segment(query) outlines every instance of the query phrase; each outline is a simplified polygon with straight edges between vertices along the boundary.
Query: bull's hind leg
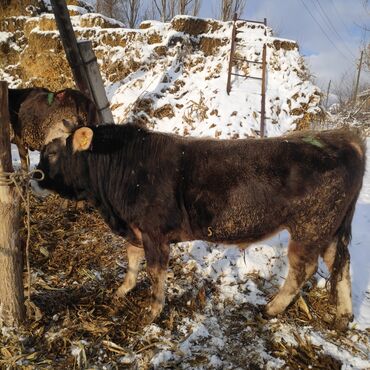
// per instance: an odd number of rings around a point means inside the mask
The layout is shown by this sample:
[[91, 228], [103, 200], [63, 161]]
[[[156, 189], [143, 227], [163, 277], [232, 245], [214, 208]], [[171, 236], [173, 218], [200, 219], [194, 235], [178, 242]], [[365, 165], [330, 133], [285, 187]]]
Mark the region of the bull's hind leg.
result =
[[152, 322], [161, 312], [163, 308], [165, 300], [165, 285], [169, 260], [170, 248], [168, 244], [155, 244], [151, 241], [146, 240], [143, 238], [145, 253], [147, 264], [147, 271], [152, 284], [152, 298], [150, 308], [150, 313], [147, 319], [148, 322]]
[[288, 247], [288, 251], [289, 269], [287, 277], [284, 284], [272, 301], [267, 304], [266, 309], [267, 316], [275, 316], [284, 311], [288, 305], [292, 302], [293, 298], [298, 294], [300, 289], [307, 280], [316, 272], [318, 261], [318, 249], [313, 246], [301, 243], [291, 240]]
[[[328, 268], [328, 269], [331, 274], [330, 282], [332, 286], [332, 291], [336, 305], [336, 314], [335, 325], [338, 329], [343, 330], [347, 328], [349, 322], [353, 320], [351, 291], [350, 268], [350, 256], [346, 245], [341, 254], [337, 257], [338, 251], [337, 241], [333, 241], [325, 251], [323, 255], [323, 259]], [[339, 258], [341, 259], [341, 263], [335, 264], [336, 256], [339, 263]]]
[[115, 295], [117, 298], [121, 298], [127, 294], [131, 290], [136, 286], [136, 283], [140, 264], [143, 259], [144, 255], [144, 249], [131, 245], [133, 244], [128, 244], [126, 248], [127, 252], [128, 264], [128, 269], [123, 283], [117, 290]]

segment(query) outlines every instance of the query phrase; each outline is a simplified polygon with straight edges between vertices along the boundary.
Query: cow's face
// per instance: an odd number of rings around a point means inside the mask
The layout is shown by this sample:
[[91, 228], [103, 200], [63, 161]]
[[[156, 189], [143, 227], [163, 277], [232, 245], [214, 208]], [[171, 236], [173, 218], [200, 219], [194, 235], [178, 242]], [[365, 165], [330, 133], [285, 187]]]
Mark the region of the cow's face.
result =
[[40, 161], [37, 168], [44, 173], [44, 179], [38, 182], [41, 189], [46, 189], [55, 192], [68, 199], [84, 199], [83, 185], [81, 187], [81, 171], [83, 160], [77, 158], [78, 154], [76, 152], [87, 150], [90, 146], [93, 134], [91, 129], [84, 127], [77, 130], [69, 136], [66, 140], [62, 138], [57, 138], [45, 146], [40, 153]]
[[44, 145], [47, 145], [51, 143], [54, 139], [58, 138], [62, 139], [65, 143], [67, 138], [77, 127], [81, 126], [78, 122], [76, 118], [74, 118], [74, 119], [70, 117], [67, 121], [67, 119], [63, 119], [59, 121], [56, 121], [53, 125], [49, 127], [45, 138]]
[[40, 188], [55, 192], [63, 196], [71, 199], [75, 199], [75, 192], [73, 188], [66, 180], [67, 175], [64, 170], [67, 154], [67, 149], [65, 140], [61, 138], [58, 138], [53, 140], [43, 148], [40, 154], [40, 161], [37, 167], [40, 170], [44, 173], [44, 178], [38, 184]]

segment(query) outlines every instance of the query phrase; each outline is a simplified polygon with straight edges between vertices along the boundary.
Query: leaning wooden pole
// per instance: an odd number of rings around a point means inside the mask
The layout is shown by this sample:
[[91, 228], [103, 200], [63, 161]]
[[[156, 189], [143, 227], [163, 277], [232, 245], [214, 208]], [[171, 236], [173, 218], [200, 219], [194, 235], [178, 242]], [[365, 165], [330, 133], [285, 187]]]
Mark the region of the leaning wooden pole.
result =
[[363, 55], [364, 51], [362, 50], [361, 52], [360, 59], [359, 63], [357, 76], [356, 81], [355, 92], [354, 90], [353, 104], [355, 105], [357, 101], [358, 90], [359, 86], [360, 77], [362, 65]]
[[84, 63], [85, 68], [95, 103], [100, 116], [100, 123], [114, 123], [113, 117], [108, 100], [106, 94], [103, 82], [95, 54], [92, 48], [92, 42], [88, 40], [79, 40], [77, 43], [81, 57]]
[[263, 137], [265, 136], [265, 115], [266, 95], [266, 44], [265, 42], [263, 46], [262, 61], [262, 75], [261, 96], [261, 111], [260, 130], [260, 136]]
[[12, 326], [21, 322], [25, 319], [24, 292], [22, 275], [23, 271], [23, 260], [22, 251], [19, 238], [20, 222], [20, 198], [14, 187], [6, 183], [4, 174], [13, 172], [10, 143], [10, 136], [8, 102], [8, 90], [6, 82], [0, 80], [0, 189], [0, 325]]
[[233, 62], [235, 51], [236, 31], [236, 29], [237, 13], [235, 13], [233, 18], [233, 22], [231, 38], [231, 43], [229, 59], [228, 72], [227, 80], [227, 84], [226, 91], [227, 89], [227, 94], [230, 95], [231, 87], [231, 76], [232, 72]]
[[78, 47], [76, 38], [74, 32], [65, 0], [51, 0], [51, 3], [56, 22], [69, 65], [71, 67], [74, 79], [79, 90], [89, 97], [93, 100], [93, 96], [91, 93], [89, 82]]

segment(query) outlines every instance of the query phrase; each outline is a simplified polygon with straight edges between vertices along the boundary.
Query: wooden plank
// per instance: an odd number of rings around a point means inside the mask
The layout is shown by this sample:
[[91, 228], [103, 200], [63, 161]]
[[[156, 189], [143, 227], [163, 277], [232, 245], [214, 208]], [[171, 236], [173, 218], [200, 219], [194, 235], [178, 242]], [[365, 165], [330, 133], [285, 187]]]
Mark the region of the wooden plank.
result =
[[79, 51], [85, 66], [86, 71], [95, 103], [97, 107], [100, 117], [102, 123], [114, 123], [113, 117], [107, 97], [97, 61], [95, 54], [93, 50], [91, 41], [85, 40], [79, 40], [77, 44], [78, 44]]
[[0, 81], [0, 189], [0, 278], [0, 322], [3, 321], [5, 325], [10, 326], [21, 323], [25, 318], [24, 294], [23, 281], [23, 261], [21, 244], [19, 239], [20, 229], [20, 198], [14, 187], [4, 183], [5, 179], [4, 172], [9, 173], [13, 172], [10, 142], [10, 123], [8, 107], [8, 90], [6, 81]]
[[245, 19], [239, 18], [236, 20], [241, 21], [247, 22], [249, 23], [262, 24], [266, 25], [265, 22], [266, 17], [265, 19], [264, 17], [264, 21], [258, 21]]
[[243, 58], [234, 58], [234, 60], [239, 61], [243, 61], [253, 64], [263, 64], [263, 62], [259, 61], [254, 61]]
[[261, 77], [257, 77], [245, 75], [235, 73], [231, 73], [231, 75], [232, 75], [245, 78], [246, 80], [247, 78], [261, 80], [263, 79]]
[[93, 100], [93, 96], [91, 92], [87, 75], [83, 65], [83, 62], [79, 52], [76, 39], [65, 0], [51, 0], [51, 3], [56, 22], [64, 49], [66, 54], [67, 60], [72, 70], [74, 79], [79, 90]]
[[231, 78], [233, 61], [235, 50], [236, 29], [236, 25], [237, 15], [235, 12], [233, 20], [233, 25], [231, 39], [231, 46], [229, 60], [228, 72], [227, 85], [227, 93], [229, 96], [231, 89]]

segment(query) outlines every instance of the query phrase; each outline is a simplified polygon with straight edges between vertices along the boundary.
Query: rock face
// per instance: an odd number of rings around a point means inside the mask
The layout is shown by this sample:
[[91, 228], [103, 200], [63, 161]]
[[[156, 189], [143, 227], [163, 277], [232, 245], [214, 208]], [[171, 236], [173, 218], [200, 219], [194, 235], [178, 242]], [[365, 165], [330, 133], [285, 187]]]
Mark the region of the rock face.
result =
[[[169, 23], [146, 21], [141, 24], [139, 29], [126, 29], [121, 23], [98, 14], [88, 13], [89, 8], [76, 1], [69, 5], [72, 23], [78, 38], [90, 39], [93, 43], [116, 121], [124, 122], [130, 119], [136, 119], [153, 128], [185, 135], [234, 138], [258, 135], [260, 120], [261, 82], [251, 78], [233, 77], [231, 95], [226, 95], [226, 84], [232, 22], [227, 22], [183, 16], [176, 17]], [[294, 41], [272, 37], [272, 30], [263, 25], [239, 21], [238, 25], [238, 38], [236, 56], [239, 60], [234, 62], [234, 71], [249, 77], [261, 77], [261, 64], [248, 63], [244, 60], [261, 61], [263, 43], [267, 44], [267, 63], [266, 130], [268, 135], [276, 135], [289, 130], [308, 126], [311, 120], [320, 116], [320, 91], [307, 79], [308, 73]], [[39, 14], [43, 8], [36, 0], [28, 0], [35, 13], [17, 14], [11, 0], [7, 9], [0, 17], [0, 79], [7, 79], [13, 86], [44, 86], [54, 90], [74, 86], [72, 77], [56, 27], [53, 14], [46, 12]]]

